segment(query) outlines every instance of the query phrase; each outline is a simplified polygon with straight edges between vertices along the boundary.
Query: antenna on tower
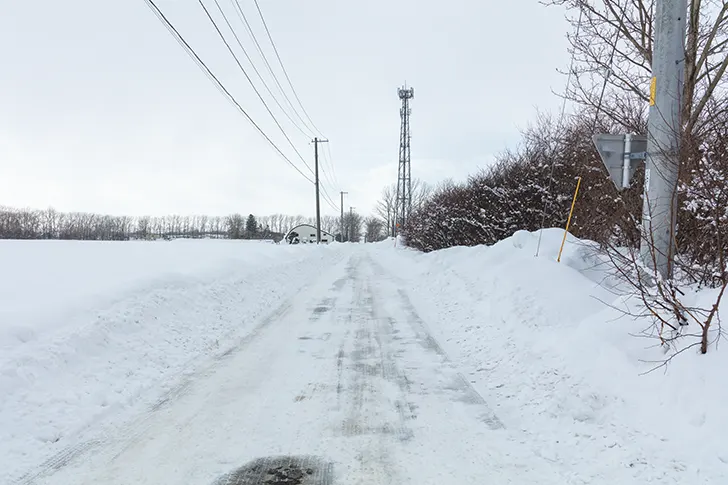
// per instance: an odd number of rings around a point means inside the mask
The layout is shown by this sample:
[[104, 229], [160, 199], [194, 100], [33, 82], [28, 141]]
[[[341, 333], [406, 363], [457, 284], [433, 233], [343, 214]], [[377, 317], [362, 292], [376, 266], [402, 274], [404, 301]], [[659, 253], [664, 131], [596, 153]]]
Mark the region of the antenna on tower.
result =
[[407, 88], [406, 82], [404, 87], [398, 89], [398, 96], [402, 103], [400, 111], [401, 122], [397, 190], [397, 196], [395, 204], [395, 227], [393, 232], [396, 236], [399, 232], [399, 229], [405, 225], [410, 215], [411, 210], [412, 196], [411, 164], [410, 159], [410, 141], [411, 137], [410, 128], [410, 121], [411, 110], [409, 106], [410, 100], [414, 98], [414, 88]]

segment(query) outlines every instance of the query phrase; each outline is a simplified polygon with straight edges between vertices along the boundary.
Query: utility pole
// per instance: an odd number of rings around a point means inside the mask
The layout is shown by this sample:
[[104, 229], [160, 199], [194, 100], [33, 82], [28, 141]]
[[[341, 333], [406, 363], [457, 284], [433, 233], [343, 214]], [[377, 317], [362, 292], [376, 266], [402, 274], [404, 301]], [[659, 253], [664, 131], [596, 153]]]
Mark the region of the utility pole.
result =
[[344, 195], [347, 194], [348, 196], [348, 192], [341, 191], [340, 193], [341, 197], [341, 206], [340, 204], [341, 211], [341, 237], [342, 241], [340, 242], [344, 242], [344, 204], [343, 199], [344, 201]]
[[656, 3], [654, 27], [655, 34], [652, 66], [653, 74], [650, 90], [648, 126], [648, 136], [597, 134], [592, 139], [618, 191], [629, 187], [637, 165], [645, 161], [645, 171], [640, 258], [648, 269], [658, 272], [663, 279], [672, 277], [677, 213], [677, 190], [680, 149], [682, 102], [685, 54], [684, 49], [687, 8], [687, 0], [661, 0]]
[[687, 8], [687, 0], [663, 0], [656, 2], [655, 23], [655, 35], [652, 66], [653, 74], [650, 92], [650, 100], [643, 208], [643, 231], [640, 249], [642, 260], [649, 269], [656, 270], [665, 278], [672, 277], [672, 262], [675, 251], [675, 237], [677, 206], [677, 184], [679, 161], [680, 138], [682, 130], [681, 117], [681, 108], [684, 74], [684, 48]]
[[316, 200], [316, 216], [317, 238], [317, 244], [320, 244], [321, 240], [321, 232], [320, 211], [319, 172], [318, 149], [318, 144], [328, 142], [328, 140], [319, 140], [316, 136], [313, 141], [314, 145], [315, 153], [315, 178]]
[[411, 139], [410, 126], [410, 121], [411, 110], [409, 106], [410, 100], [414, 98], [414, 88], [407, 88], [406, 83], [403, 88], [398, 88], [398, 96], [402, 102], [402, 106], [400, 110], [401, 123], [397, 189], [397, 196], [395, 206], [395, 228], [402, 227], [406, 222], [410, 214], [412, 197], [411, 182], [410, 139]]

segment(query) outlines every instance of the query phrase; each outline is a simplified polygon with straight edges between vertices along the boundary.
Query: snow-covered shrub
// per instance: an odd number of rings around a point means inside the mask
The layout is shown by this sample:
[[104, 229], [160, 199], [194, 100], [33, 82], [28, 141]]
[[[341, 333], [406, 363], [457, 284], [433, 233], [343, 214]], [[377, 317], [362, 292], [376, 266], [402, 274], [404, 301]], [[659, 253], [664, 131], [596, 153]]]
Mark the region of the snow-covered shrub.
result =
[[564, 227], [567, 218], [578, 177], [582, 177], [582, 187], [572, 221], [571, 232], [579, 237], [605, 243], [614, 234], [611, 228], [620, 227], [624, 239], [637, 240], [634, 226], [624, 214], [632, 211], [639, 214], [639, 194], [635, 189], [619, 199], [591, 141], [593, 123], [587, 115], [573, 117], [567, 123], [557, 126], [550, 118], [541, 116], [535, 124], [524, 131], [524, 141], [516, 151], [506, 151], [498, 156], [495, 164], [482, 170], [462, 184], [448, 184], [438, 189], [423, 207], [414, 213], [402, 231], [409, 246], [428, 251], [459, 245], [491, 244], [508, 237], [519, 230], [535, 231], [543, 227]]
[[715, 128], [696, 148], [689, 158], [683, 170], [679, 187], [679, 204], [677, 240], [678, 249], [685, 272], [696, 281], [703, 285], [717, 286], [721, 283], [728, 263], [725, 259], [728, 252], [728, 127], [722, 125]]

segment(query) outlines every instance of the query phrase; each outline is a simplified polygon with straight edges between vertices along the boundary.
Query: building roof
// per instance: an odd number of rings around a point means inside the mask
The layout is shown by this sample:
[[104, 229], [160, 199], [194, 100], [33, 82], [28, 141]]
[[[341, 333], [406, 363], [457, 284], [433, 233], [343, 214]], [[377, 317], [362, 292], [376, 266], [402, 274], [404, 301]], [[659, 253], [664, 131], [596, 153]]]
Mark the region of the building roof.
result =
[[[286, 233], [284, 237], [284, 241], [287, 240], [289, 234], [294, 231], [300, 233], [300, 228], [305, 228], [314, 231], [315, 235], [316, 227], [312, 225], [307, 223], [303, 223], [293, 227]], [[322, 229], [321, 232], [322, 237], [327, 236], [331, 238], [335, 238], [334, 235]]]

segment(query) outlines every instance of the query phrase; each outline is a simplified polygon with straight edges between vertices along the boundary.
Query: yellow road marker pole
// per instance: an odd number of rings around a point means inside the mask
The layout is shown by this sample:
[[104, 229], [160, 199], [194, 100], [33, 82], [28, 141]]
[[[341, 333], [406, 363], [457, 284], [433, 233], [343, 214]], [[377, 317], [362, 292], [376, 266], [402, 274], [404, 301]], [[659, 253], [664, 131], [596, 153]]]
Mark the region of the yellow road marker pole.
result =
[[557, 260], [559, 263], [561, 258], [562, 252], [564, 247], [573, 213], [581, 181], [581, 177], [578, 177], [577, 182], [576, 189], [573, 198], [570, 211], [562, 241]]

